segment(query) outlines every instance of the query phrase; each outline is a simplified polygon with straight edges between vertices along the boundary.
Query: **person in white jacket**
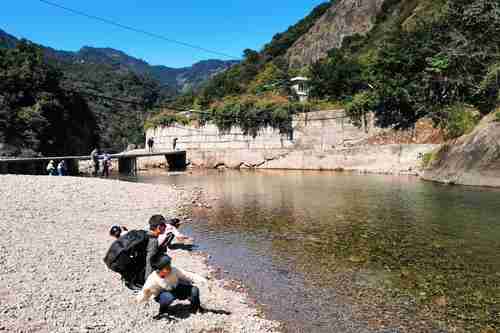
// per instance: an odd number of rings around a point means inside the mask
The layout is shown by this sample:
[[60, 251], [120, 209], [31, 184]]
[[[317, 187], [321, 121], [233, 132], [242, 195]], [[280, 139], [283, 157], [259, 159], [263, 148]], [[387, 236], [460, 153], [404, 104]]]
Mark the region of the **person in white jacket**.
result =
[[170, 257], [166, 255], [156, 264], [156, 270], [149, 275], [141, 291], [137, 296], [136, 301], [140, 303], [149, 301], [153, 299], [160, 304], [159, 314], [154, 318], [159, 319], [163, 315], [168, 313], [168, 309], [175, 299], [184, 300], [189, 299], [191, 303], [191, 309], [193, 313], [203, 312], [200, 302], [200, 297], [199, 288], [194, 285], [196, 282], [207, 283], [207, 279], [195, 274], [184, 271], [178, 268], [172, 267]]

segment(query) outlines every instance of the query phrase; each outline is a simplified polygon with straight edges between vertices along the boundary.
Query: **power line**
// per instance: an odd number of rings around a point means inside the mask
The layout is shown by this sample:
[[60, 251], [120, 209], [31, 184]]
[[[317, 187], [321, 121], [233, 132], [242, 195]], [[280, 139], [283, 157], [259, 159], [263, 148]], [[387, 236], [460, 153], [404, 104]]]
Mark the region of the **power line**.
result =
[[[127, 100], [119, 98], [111, 97], [99, 94], [89, 92], [85, 92], [70, 88], [63, 88], [65, 91], [79, 94], [83, 96], [88, 96], [100, 99], [108, 100], [109, 101], [116, 102], [138, 106], [144, 106], [148, 104], [143, 102], [137, 101]], [[188, 112], [204, 114], [209, 114], [210, 112], [200, 110], [196, 110], [178, 109], [167, 104], [159, 105], [151, 107], [153, 108], [166, 108], [174, 111], [183, 112]], [[168, 100], [163, 100], [162, 103], [174, 102], [176, 99], [170, 99]]]
[[189, 43], [169, 38], [165, 36], [147, 31], [127, 25], [122, 24], [118, 22], [105, 18], [86, 13], [79, 10], [77, 10], [46, 0], [37, 0], [43, 3], [72, 13], [81, 16], [98, 21], [117, 27], [127, 30], [142, 34], [171, 43], [176, 44], [219, 56], [231, 59], [238, 59], [241, 57], [236, 57], [222, 52], [216, 51], [199, 46]]

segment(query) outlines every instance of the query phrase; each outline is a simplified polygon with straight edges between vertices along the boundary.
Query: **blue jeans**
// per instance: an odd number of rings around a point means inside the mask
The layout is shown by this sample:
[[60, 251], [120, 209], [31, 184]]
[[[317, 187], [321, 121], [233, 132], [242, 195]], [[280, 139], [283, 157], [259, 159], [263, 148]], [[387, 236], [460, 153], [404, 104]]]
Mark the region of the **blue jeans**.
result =
[[176, 288], [170, 291], [164, 291], [159, 294], [154, 300], [160, 304], [160, 312], [163, 313], [167, 311], [169, 306], [173, 303], [175, 299], [184, 300], [189, 299], [193, 307], [199, 307], [200, 303], [199, 289], [195, 286], [190, 285], [186, 284], [179, 284]]

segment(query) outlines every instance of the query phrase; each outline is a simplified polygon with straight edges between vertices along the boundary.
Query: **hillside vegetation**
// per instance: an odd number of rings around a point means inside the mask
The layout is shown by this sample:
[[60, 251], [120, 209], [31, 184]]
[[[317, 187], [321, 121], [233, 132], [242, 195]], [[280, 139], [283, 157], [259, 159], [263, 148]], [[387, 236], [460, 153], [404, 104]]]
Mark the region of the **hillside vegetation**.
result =
[[[239, 125], [246, 133], [255, 135], [261, 127], [272, 126], [285, 132], [289, 130], [291, 123], [291, 116], [295, 111], [304, 107], [288, 100], [288, 96], [292, 94], [288, 83], [290, 76], [296, 74], [289, 71], [286, 55], [287, 50], [314, 25], [332, 5], [333, 1], [328, 1], [314, 8], [311, 13], [297, 23], [289, 27], [285, 32], [276, 34], [270, 42], [264, 46], [261, 51], [246, 49], [243, 53], [243, 60], [227, 70], [216, 75], [205, 83], [199, 93], [180, 96], [172, 105], [173, 109], [186, 109], [191, 108], [209, 110], [210, 114], [201, 117], [201, 121], [215, 120], [221, 130], [228, 130], [233, 126]], [[164, 113], [156, 116], [150, 123], [164, 123], [173, 118], [172, 114]]]
[[62, 87], [62, 72], [44, 62], [41, 50], [27, 42], [19, 42], [15, 48], [8, 49], [0, 48], [0, 155], [33, 155], [39, 153], [46, 155], [69, 154], [80, 154], [88, 152], [91, 147], [98, 142], [99, 136], [96, 119], [85, 100], [80, 94], [66, 91]]
[[347, 38], [340, 49], [330, 51], [328, 57], [314, 64], [311, 69], [313, 97], [346, 100], [351, 117], [358, 118], [368, 111], [375, 111], [379, 125], [400, 128], [412, 127], [419, 118], [429, 117], [448, 131], [449, 135], [455, 137], [470, 129], [481, 116], [492, 111], [497, 103], [500, 36], [500, 4], [495, 0], [476, 0], [472, 1], [444, 0], [393, 1], [385, 2], [374, 29], [367, 35]]
[[[97, 48], [86, 46], [75, 52], [57, 50], [44, 46], [21, 41], [0, 29], [0, 49], [4, 48], [5, 67], [16, 63], [18, 53], [12, 51], [19, 45], [23, 44], [39, 50], [42, 63], [36, 64], [59, 74], [57, 85], [61, 93], [58, 97], [62, 103], [73, 103], [71, 99], [65, 100], [70, 96], [77, 96], [90, 111], [97, 126], [92, 141], [106, 149], [114, 151], [124, 150], [129, 144], [144, 145], [144, 131], [145, 119], [165, 101], [170, 99], [182, 90], [194, 90], [211, 76], [233, 65], [238, 61], [207, 60], [197, 63], [190, 67], [180, 68], [172, 68], [164, 66], [152, 66], [143, 60], [132, 57], [121, 51], [108, 48]], [[70, 147], [56, 143], [44, 135], [39, 138], [40, 144], [32, 145], [28, 139], [13, 139], [13, 132], [25, 133], [25, 129], [10, 130], [8, 141], [4, 129], [0, 129], [0, 143], [4, 146], [3, 153], [7, 155], [32, 154], [47, 154], [79, 151], [88, 153], [89, 148], [82, 149], [78, 144], [78, 140], [67, 140], [68, 144], [75, 143], [75, 147]], [[18, 94], [23, 94], [23, 85], [29, 85], [22, 76], [18, 76], [19, 83], [8, 92], [13, 95], [17, 88]], [[0, 110], [4, 114], [8, 114], [8, 123], [17, 117], [12, 114], [13, 110], [5, 108]], [[16, 68], [2, 67], [3, 72], [11, 74], [17, 72]], [[33, 102], [39, 102], [41, 97], [33, 90]], [[67, 121], [72, 122], [72, 118], [77, 122], [79, 117], [71, 117]], [[53, 147], [49, 150], [47, 146], [49, 141]], [[0, 95], [6, 95], [7, 91], [1, 91]]]
[[[183, 100], [185, 106], [209, 110], [212, 118], [226, 128], [234, 125], [255, 124], [254, 133], [263, 125], [273, 125], [280, 129], [288, 128], [292, 113], [302, 108], [293, 107], [293, 96], [288, 83], [291, 76], [302, 74], [310, 77], [313, 101], [305, 109], [315, 108], [314, 104], [323, 101], [343, 104], [352, 118], [359, 122], [367, 112], [374, 111], [379, 125], [386, 127], [410, 128], [422, 117], [431, 117], [438, 126], [442, 127], [450, 138], [471, 131], [482, 116], [494, 109], [498, 102], [500, 59], [500, 7], [498, 0], [387, 0], [379, 2], [341, 0], [325, 3], [313, 10], [306, 18], [283, 33], [278, 34], [261, 51], [245, 50], [243, 62], [216, 76], [207, 83], [201, 93]], [[315, 57], [324, 53], [321, 59], [309, 64], [307, 56], [296, 61], [305, 65], [298, 68], [290, 63], [290, 53], [301, 45], [317, 50]], [[369, 23], [357, 20], [353, 14], [362, 11], [371, 17]], [[248, 107], [248, 100], [260, 100], [259, 104], [267, 105], [264, 109]], [[259, 121], [262, 117], [271, 120], [279, 108], [279, 122]], [[327, 52], [321, 51], [329, 43], [334, 46]], [[356, 33], [367, 26], [370, 31]], [[335, 40], [325, 41], [328, 36], [335, 36]], [[292, 102], [285, 102], [291, 96]]]

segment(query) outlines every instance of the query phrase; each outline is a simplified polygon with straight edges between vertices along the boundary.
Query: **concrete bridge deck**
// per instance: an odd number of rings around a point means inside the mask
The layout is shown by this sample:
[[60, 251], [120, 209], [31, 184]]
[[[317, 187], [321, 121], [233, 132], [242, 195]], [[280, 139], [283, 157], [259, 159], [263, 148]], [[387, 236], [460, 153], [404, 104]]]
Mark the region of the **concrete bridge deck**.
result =
[[[73, 175], [78, 173], [78, 161], [92, 160], [90, 156], [85, 155], [83, 156], [62, 156], [40, 157], [3, 158], [0, 158], [0, 174], [12, 173], [45, 174], [45, 170], [46, 164], [51, 160], [58, 161], [65, 160], [69, 173]], [[170, 169], [181, 169], [185, 167], [186, 163], [186, 151], [159, 151], [155, 152], [137, 151], [125, 152], [114, 154], [109, 154], [110, 158], [118, 160], [119, 168], [119, 172], [125, 174], [135, 174], [137, 171], [137, 158], [157, 156], [165, 156]]]

